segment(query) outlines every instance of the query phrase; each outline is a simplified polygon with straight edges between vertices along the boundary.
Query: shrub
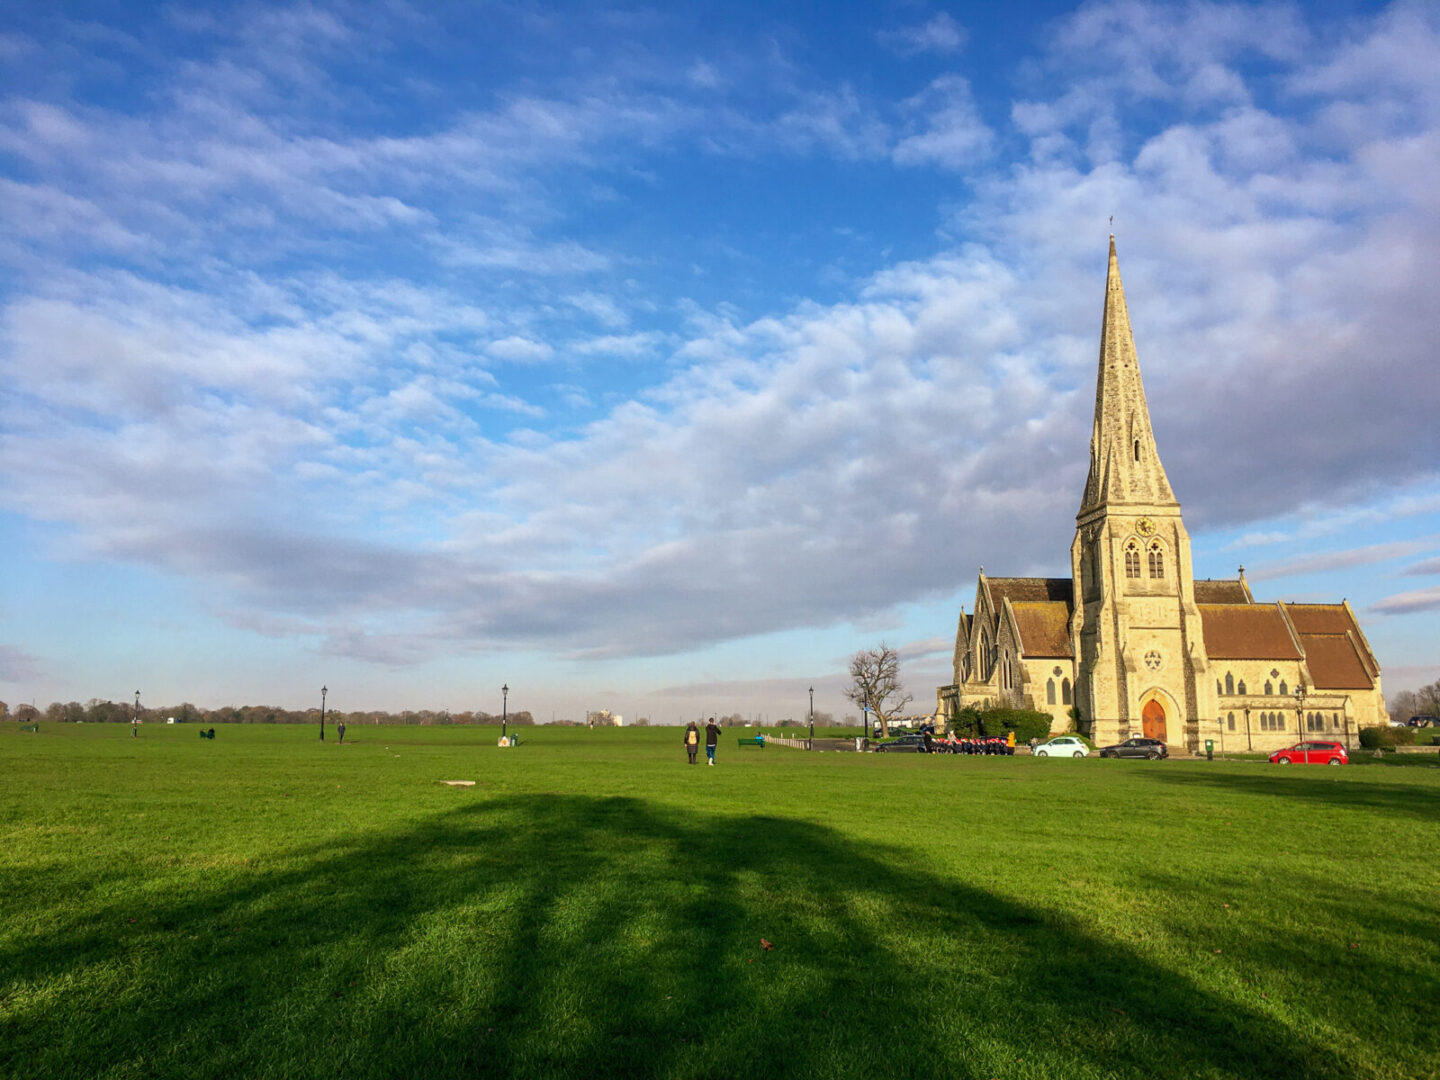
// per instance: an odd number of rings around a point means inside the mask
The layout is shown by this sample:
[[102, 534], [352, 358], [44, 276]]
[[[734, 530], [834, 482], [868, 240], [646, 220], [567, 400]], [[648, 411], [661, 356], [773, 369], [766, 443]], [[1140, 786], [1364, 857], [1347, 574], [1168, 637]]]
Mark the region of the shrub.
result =
[[1364, 748], [1371, 749], [1413, 745], [1416, 743], [1416, 730], [1408, 728], [1370, 727], [1362, 728], [1359, 733], [1360, 744]]
[[1017, 745], [1027, 743], [1032, 738], [1043, 740], [1049, 737], [1053, 718], [1048, 713], [1029, 710], [996, 708], [987, 710], [980, 715], [982, 733], [987, 737], [1004, 737], [1008, 732], [1013, 731]]
[[950, 718], [949, 730], [954, 732], [958, 737], [978, 737], [982, 732], [982, 715], [980, 711], [972, 706], [961, 710]]

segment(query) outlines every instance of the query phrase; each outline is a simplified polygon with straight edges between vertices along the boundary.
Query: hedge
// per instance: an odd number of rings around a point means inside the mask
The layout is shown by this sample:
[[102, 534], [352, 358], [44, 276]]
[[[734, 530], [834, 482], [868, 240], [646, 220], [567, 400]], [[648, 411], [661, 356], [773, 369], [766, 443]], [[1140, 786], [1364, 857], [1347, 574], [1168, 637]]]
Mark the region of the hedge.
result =
[[1365, 727], [1360, 730], [1359, 735], [1360, 744], [1363, 748], [1372, 749], [1416, 745], [1418, 729], [1387, 727]]

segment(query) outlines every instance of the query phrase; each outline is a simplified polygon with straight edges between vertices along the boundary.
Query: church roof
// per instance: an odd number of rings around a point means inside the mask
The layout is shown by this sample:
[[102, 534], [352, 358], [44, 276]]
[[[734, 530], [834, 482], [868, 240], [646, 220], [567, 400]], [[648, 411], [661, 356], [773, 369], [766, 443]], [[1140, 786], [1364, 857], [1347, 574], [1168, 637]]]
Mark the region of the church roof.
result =
[[1348, 633], [1301, 634], [1301, 640], [1306, 654], [1307, 666], [1316, 689], [1325, 690], [1352, 689], [1372, 689], [1374, 684], [1359, 653], [1354, 638]]
[[1349, 612], [1343, 604], [1304, 604], [1288, 602], [1282, 602], [1282, 606], [1298, 632], [1305, 634], [1343, 634], [1356, 628]]
[[1350, 608], [1345, 604], [1302, 604], [1282, 602], [1281, 606], [1300, 637], [1317, 688], [1326, 689], [1371, 688], [1379, 669]]
[[1032, 601], [1062, 601], [1068, 604], [1073, 600], [1073, 586], [1071, 578], [990, 577], [986, 579], [996, 610], [1000, 609], [1007, 598], [1013, 603]]
[[1210, 604], [1199, 603], [1206, 652], [1212, 660], [1260, 659], [1297, 660], [1301, 658], [1281, 610], [1277, 606], [1246, 603]]
[[1196, 604], [1252, 604], [1252, 598], [1243, 581], [1238, 579], [1197, 579], [1193, 582]]
[[1021, 655], [1028, 657], [1051, 658], [1068, 658], [1072, 656], [1071, 640], [1069, 635], [1070, 603], [1056, 601], [1024, 601], [1016, 602], [1012, 600], [1011, 607], [1020, 639]]

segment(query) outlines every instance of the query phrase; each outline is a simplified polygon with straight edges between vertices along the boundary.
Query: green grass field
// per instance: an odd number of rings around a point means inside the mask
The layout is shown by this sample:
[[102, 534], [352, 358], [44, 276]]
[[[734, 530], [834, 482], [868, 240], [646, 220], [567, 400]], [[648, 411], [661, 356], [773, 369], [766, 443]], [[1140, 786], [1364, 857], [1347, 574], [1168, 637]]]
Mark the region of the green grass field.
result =
[[[1440, 769], [1434, 762], [1279, 769], [1260, 763], [1132, 762], [884, 756], [738, 748], [727, 733], [717, 768], [686, 766], [678, 730], [529, 730], [521, 748], [499, 750], [489, 729], [351, 728], [343, 748], [303, 728], [223, 727], [211, 743], [190, 727], [41, 726], [40, 734], [0, 730], [0, 1074], [4, 1077], [1146, 1077], [1437, 1077], [1440, 1066]], [[477, 779], [470, 790], [440, 786], [444, 779]]]

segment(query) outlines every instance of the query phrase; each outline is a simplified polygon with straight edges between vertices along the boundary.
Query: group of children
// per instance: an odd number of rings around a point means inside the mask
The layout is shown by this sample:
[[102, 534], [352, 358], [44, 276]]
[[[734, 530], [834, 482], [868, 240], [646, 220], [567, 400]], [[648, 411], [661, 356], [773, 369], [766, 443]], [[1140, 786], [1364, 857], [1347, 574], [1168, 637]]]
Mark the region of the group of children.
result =
[[948, 737], [937, 741], [936, 747], [942, 751], [956, 754], [1013, 756], [1015, 751], [1015, 742], [1013, 732], [1004, 737], [958, 737], [952, 732]]

